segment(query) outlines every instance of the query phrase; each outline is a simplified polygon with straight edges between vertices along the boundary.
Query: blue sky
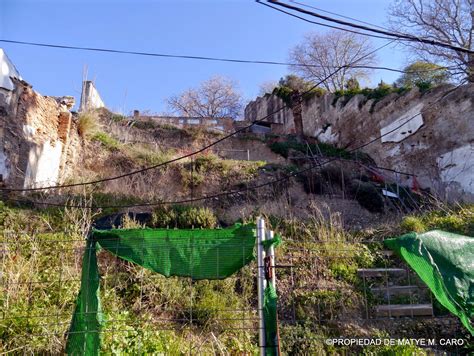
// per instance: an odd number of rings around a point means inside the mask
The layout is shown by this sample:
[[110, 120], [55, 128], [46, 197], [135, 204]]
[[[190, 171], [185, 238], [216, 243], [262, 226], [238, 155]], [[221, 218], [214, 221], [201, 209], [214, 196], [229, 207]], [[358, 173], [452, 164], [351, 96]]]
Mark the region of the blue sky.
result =
[[[280, 13], [258, 4], [251, 0], [174, 0], [150, 1], [90, 0], [84, 1], [0, 0], [0, 38], [14, 40], [165, 53], [282, 61], [288, 61], [288, 51], [303, 38], [304, 34], [311, 31], [326, 31], [322, 27], [307, 23]], [[135, 109], [159, 113], [167, 110], [164, 100], [217, 74], [227, 76], [237, 81], [244, 97], [249, 100], [255, 97], [262, 82], [276, 80], [288, 73], [288, 68], [280, 66], [224, 63], [147, 57], [33, 47], [0, 43], [25, 80], [32, 84], [35, 89], [44, 95], [74, 95], [79, 102], [81, 81], [84, 65], [88, 67], [89, 79], [95, 79], [96, 85], [107, 106], [113, 110], [127, 113]], [[318, 7], [380, 25], [385, 25], [388, 0], [302, 0]], [[386, 48], [378, 53], [380, 65], [399, 68], [406, 64], [406, 54], [395, 48]], [[372, 84], [381, 81], [392, 82], [398, 77], [397, 73], [374, 71], [371, 78]], [[373, 39], [374, 46], [383, 45], [383, 40]]]

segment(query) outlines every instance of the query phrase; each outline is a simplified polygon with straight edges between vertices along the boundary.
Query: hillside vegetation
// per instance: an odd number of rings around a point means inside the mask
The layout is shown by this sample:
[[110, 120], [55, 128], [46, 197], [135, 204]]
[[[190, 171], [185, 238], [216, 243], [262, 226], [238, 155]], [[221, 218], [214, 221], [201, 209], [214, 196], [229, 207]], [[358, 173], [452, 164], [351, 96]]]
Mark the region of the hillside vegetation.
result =
[[[349, 184], [365, 173], [347, 162], [343, 179], [336, 179], [336, 166], [302, 178], [293, 178], [255, 190], [190, 204], [172, 204], [127, 208], [115, 208], [109, 206], [137, 204], [147, 201], [172, 201], [236, 190], [290, 175], [307, 164], [291, 160], [299, 149], [295, 144], [272, 145], [277, 154], [271, 152], [271, 143], [257, 137], [242, 137], [234, 140], [228, 149], [242, 147], [249, 141], [265, 160], [250, 161], [222, 157], [218, 152], [206, 152], [139, 175], [65, 193], [32, 196], [31, 199], [51, 202], [90, 204], [107, 207], [99, 209], [60, 208], [6, 201], [0, 202], [1, 286], [0, 352], [13, 351], [28, 354], [56, 354], [64, 351], [65, 341], [80, 284], [81, 263], [87, 234], [93, 221], [112, 214], [121, 214], [117, 228], [215, 228], [239, 222], [254, 222], [257, 215], [263, 215], [274, 230], [283, 236], [283, 244], [276, 249], [277, 264], [283, 267], [276, 270], [282, 352], [289, 355], [362, 353], [367, 354], [430, 354], [415, 347], [401, 345], [397, 350], [381, 346], [362, 349], [355, 347], [336, 347], [325, 344], [324, 339], [346, 335], [357, 337], [444, 337], [469, 338], [460, 323], [438, 305], [436, 311], [440, 319], [365, 320], [377, 302], [377, 296], [371, 295], [357, 271], [361, 268], [400, 266], [400, 260], [384, 258], [382, 239], [411, 231], [424, 231], [436, 228], [473, 236], [474, 232], [474, 206], [450, 208], [423, 203], [423, 210], [383, 203], [382, 211], [369, 212], [356, 196], [362, 188], [352, 192]], [[195, 281], [185, 278], [166, 278], [101, 251], [98, 256], [101, 279], [101, 295], [106, 321], [102, 345], [102, 352], [116, 354], [256, 354], [258, 350], [258, 333], [255, 261], [230, 278], [217, 281]], [[83, 166], [78, 168], [72, 181], [97, 179], [159, 164], [201, 147], [220, 135], [198, 130], [183, 130], [141, 122], [130, 126], [124, 118], [101, 112], [96, 125], [88, 124], [91, 131], [84, 135]], [[327, 148], [327, 154], [342, 152]], [[320, 191], [314, 181], [325, 187]], [[341, 198], [344, 187], [348, 189]]]

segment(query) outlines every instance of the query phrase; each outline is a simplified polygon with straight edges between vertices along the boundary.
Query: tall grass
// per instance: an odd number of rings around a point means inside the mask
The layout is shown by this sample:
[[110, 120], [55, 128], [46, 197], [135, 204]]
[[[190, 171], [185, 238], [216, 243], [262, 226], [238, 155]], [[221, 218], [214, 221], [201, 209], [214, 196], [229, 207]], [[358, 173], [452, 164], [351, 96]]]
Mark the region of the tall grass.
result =
[[79, 115], [77, 126], [79, 135], [85, 139], [88, 139], [92, 137], [100, 131], [101, 127], [97, 113], [93, 112], [84, 112]]

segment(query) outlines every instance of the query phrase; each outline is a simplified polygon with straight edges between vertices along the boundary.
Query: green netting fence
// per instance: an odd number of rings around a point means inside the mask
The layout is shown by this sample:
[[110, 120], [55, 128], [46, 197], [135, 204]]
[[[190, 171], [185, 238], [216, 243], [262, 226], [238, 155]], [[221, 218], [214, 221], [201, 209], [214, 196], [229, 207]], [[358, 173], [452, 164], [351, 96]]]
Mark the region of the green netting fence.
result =
[[385, 240], [385, 244], [400, 255], [427, 285], [441, 305], [442, 305], [453, 314], [459, 317], [464, 326], [474, 335], [474, 238], [467, 236], [459, 235], [438, 230], [420, 234], [413, 232], [394, 239]]
[[[68, 335], [66, 353], [74, 355], [98, 355], [100, 347], [100, 332], [105, 323], [100, 300], [100, 279], [96, 253], [100, 248], [104, 249], [124, 260], [131, 262], [168, 277], [172, 276], [189, 277], [195, 280], [227, 278], [255, 259], [256, 232], [254, 225], [237, 225], [223, 229], [180, 230], [160, 229], [115, 229], [104, 231], [94, 230], [87, 241], [82, 264], [81, 287], [77, 298], [76, 305]], [[267, 336], [270, 343], [275, 339], [276, 321], [276, 306], [277, 296], [270, 282], [265, 293], [264, 306], [263, 310]], [[278, 244], [280, 239], [276, 238], [267, 243]], [[268, 348], [268, 355], [272, 352], [272, 348]]]

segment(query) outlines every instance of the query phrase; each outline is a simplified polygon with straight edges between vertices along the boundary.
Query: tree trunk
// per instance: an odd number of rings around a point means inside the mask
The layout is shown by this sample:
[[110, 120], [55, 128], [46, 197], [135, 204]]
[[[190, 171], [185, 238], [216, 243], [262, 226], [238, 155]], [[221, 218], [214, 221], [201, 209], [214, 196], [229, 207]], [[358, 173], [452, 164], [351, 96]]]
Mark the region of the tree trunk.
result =
[[291, 100], [291, 105], [294, 121], [295, 132], [297, 136], [298, 141], [299, 140], [304, 138], [303, 128], [302, 111], [302, 98], [300, 92], [296, 90], [292, 93]]

